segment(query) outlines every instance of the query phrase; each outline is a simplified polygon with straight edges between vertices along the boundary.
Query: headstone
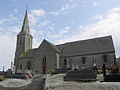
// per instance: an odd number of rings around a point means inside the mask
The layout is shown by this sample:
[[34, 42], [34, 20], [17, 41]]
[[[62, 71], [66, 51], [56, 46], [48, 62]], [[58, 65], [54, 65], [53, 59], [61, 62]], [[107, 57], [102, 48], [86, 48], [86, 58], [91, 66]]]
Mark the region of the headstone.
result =
[[120, 82], [120, 72], [116, 73], [111, 73], [107, 75], [106, 76], [106, 71], [105, 64], [103, 64], [103, 72], [104, 82]]
[[96, 72], [90, 69], [83, 69], [79, 70], [69, 71], [64, 78], [64, 80], [72, 81], [70, 80], [74, 81], [72, 80], [77, 81], [95, 81], [97, 76], [97, 74], [95, 73]]

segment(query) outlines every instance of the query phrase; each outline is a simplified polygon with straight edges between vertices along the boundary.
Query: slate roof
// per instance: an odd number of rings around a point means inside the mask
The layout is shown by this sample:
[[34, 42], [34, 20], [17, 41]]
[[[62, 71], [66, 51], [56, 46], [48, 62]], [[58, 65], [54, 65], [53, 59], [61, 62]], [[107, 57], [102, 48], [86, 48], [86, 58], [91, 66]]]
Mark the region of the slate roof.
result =
[[66, 43], [64, 44], [56, 45], [59, 50], [60, 50], [62, 57], [72, 56], [81, 55], [85, 55], [99, 53], [111, 52], [115, 52], [112, 38], [111, 36], [104, 36], [106, 37], [102, 37], [91, 39], [78, 41]]
[[20, 58], [23, 58], [34, 57], [35, 54], [38, 48], [33, 48], [35, 49], [29, 49], [25, 52], [20, 55]]
[[21, 31], [18, 35], [27, 34], [31, 36], [32, 38], [29, 28], [29, 24], [27, 11], [26, 9], [24, 20]]
[[44, 39], [42, 43], [47, 42], [56, 52], [60, 53], [59, 49], [54, 45], [50, 42], [45, 39]]

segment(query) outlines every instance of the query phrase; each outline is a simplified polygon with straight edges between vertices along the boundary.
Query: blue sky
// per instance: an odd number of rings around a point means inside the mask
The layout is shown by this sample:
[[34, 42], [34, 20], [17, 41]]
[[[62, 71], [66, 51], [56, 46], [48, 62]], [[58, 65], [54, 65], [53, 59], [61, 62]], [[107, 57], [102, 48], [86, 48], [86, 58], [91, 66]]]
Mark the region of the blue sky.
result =
[[120, 35], [120, 0], [1, 0], [0, 3], [0, 12], [1, 10], [0, 17], [0, 62], [1, 60], [0, 66], [0, 70], [2, 70], [2, 67], [5, 66], [5, 70], [6, 69], [10, 67], [10, 62], [14, 60], [15, 49], [16, 45], [16, 36], [21, 29], [26, 8], [27, 3], [27, 7], [29, 16], [29, 20], [30, 30], [34, 38], [33, 45], [34, 48], [39, 46], [42, 41], [44, 38], [56, 45], [57, 44], [74, 41], [81, 40], [98, 37], [112, 35], [115, 47], [117, 57], [120, 56], [120, 49], [119, 44], [120, 46], [120, 39], [119, 41]]

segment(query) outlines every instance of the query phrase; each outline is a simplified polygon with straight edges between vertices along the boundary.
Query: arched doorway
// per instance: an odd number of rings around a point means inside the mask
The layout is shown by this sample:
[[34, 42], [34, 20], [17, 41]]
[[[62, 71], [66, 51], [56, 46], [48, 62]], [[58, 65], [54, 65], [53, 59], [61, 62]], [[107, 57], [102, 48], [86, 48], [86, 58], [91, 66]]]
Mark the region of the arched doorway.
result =
[[46, 74], [46, 56], [44, 56], [42, 60], [42, 64], [43, 74]]

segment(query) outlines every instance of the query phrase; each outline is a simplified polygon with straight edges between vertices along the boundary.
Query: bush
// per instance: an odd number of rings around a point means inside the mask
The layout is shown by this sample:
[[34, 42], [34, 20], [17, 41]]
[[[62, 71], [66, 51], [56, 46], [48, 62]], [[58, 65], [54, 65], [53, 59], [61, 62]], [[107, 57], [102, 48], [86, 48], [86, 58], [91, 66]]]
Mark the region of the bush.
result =
[[0, 75], [0, 81], [2, 81], [6, 78], [5, 77], [4, 75]]
[[118, 73], [119, 71], [119, 67], [117, 66], [113, 66], [111, 72], [114, 73]]

